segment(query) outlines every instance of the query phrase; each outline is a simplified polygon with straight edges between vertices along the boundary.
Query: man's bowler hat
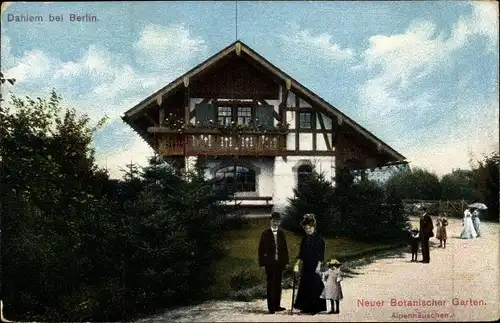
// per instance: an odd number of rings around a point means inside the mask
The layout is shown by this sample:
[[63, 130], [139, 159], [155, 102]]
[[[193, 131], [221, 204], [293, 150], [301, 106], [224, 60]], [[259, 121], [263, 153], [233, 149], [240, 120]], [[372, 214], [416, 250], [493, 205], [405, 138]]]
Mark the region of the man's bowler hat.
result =
[[272, 212], [271, 217], [270, 215], [271, 220], [281, 220], [281, 214], [278, 212]]

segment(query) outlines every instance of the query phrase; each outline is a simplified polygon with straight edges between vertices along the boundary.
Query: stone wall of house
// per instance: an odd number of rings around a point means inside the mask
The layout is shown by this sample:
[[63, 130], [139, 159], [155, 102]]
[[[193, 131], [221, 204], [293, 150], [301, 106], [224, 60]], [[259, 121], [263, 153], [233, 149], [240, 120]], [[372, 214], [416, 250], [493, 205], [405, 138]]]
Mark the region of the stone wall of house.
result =
[[282, 211], [287, 203], [287, 199], [293, 197], [293, 188], [295, 188], [297, 184], [299, 167], [303, 165], [310, 165], [313, 170], [319, 173], [323, 173], [328, 180], [332, 180], [335, 175], [335, 157], [331, 156], [327, 157], [311, 156], [290, 156], [286, 158], [276, 157], [274, 165], [274, 189], [273, 201], [276, 211]]
[[[287, 199], [294, 197], [293, 189], [297, 186], [299, 166], [308, 165], [315, 171], [319, 173], [323, 173], [328, 180], [333, 180], [335, 173], [335, 157], [301, 156], [294, 156], [270, 158], [262, 157], [241, 157], [235, 160], [230, 157], [219, 157], [217, 158], [201, 156], [197, 158], [206, 158], [205, 162], [207, 166], [205, 174], [207, 179], [214, 178], [216, 171], [224, 167], [236, 165], [245, 167], [254, 171], [256, 176], [256, 188], [255, 192], [240, 192], [236, 193], [237, 196], [248, 197], [272, 197], [272, 203], [277, 211], [283, 211], [287, 203]], [[241, 205], [250, 204], [266, 204], [266, 201], [242, 201]], [[189, 157], [189, 164], [193, 165], [195, 161], [196, 157]]]

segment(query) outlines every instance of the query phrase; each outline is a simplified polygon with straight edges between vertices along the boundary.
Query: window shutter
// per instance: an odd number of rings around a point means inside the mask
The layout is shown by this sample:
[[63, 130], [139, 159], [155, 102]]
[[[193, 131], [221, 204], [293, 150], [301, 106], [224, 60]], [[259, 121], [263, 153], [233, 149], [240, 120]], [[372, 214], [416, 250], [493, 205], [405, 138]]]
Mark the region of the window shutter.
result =
[[211, 119], [214, 125], [217, 123], [215, 111], [211, 103], [205, 103], [203, 104], [196, 104], [195, 107], [195, 115], [197, 125], [198, 123], [203, 126], [207, 126], [209, 123]]
[[264, 126], [266, 129], [271, 128], [274, 126], [274, 106], [270, 105], [260, 105], [256, 107], [256, 117], [258, 120], [258, 125]]

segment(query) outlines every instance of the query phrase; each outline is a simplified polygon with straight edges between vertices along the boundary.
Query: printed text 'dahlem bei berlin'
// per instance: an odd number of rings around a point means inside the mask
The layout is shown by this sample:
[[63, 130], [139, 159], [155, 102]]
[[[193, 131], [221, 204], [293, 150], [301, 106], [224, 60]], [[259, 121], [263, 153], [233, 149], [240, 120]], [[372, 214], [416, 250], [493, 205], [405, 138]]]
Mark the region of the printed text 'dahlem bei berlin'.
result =
[[74, 22], [96, 22], [100, 20], [97, 17], [97, 16], [89, 14], [73, 14], [75, 13], [67, 14], [56, 14], [58, 15], [49, 14], [46, 16], [41, 15], [21, 14], [15, 14], [9, 13], [7, 16], [7, 21], [10, 22], [67, 22], [65, 21]]

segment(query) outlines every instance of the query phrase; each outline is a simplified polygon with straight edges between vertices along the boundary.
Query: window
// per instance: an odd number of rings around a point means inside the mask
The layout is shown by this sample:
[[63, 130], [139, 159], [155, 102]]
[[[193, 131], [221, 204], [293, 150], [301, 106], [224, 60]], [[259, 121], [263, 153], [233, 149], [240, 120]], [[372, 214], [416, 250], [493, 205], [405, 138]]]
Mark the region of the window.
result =
[[299, 167], [297, 171], [298, 173], [298, 181], [297, 186], [299, 189], [304, 185], [308, 183], [312, 175], [312, 167], [309, 165], [303, 165]]
[[225, 191], [234, 192], [252, 192], [256, 191], [256, 177], [254, 171], [245, 167], [239, 166], [229, 166], [217, 170], [215, 175], [219, 188]]
[[240, 107], [238, 108], [237, 119], [237, 124], [242, 125], [249, 125], [251, 120], [252, 112], [250, 107]]
[[230, 125], [232, 120], [232, 111], [231, 107], [218, 107], [218, 121], [219, 125]]
[[303, 129], [311, 129], [312, 127], [312, 113], [310, 112], [301, 112], [300, 115], [300, 128]]

